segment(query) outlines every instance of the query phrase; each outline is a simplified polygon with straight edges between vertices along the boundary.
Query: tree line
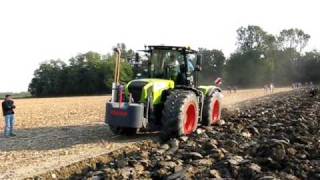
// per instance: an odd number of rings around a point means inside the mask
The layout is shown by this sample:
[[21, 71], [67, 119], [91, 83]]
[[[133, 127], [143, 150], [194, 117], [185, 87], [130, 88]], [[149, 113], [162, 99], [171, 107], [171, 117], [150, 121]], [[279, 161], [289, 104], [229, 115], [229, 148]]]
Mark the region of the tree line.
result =
[[[307, 82], [320, 83], [320, 52], [316, 50], [306, 52], [304, 49], [310, 40], [310, 36], [302, 30], [294, 28], [282, 30], [279, 34], [274, 35], [264, 31], [261, 27], [252, 25], [245, 27], [240, 27], [237, 31], [237, 49], [227, 58], [221, 50], [215, 49], [198, 48], [203, 60], [203, 68], [199, 77], [201, 84], [212, 84], [217, 77], [223, 77], [225, 86], [235, 86], [244, 88], [249, 87], [260, 87], [267, 83], [273, 83], [277, 85], [289, 85], [294, 82]], [[111, 85], [113, 78], [115, 58], [115, 54], [111, 53], [104, 55], [94, 52], [89, 52], [75, 56], [69, 59], [68, 63], [60, 60], [50, 60], [42, 63], [34, 72], [34, 76], [29, 85], [28, 91], [34, 96], [50, 96], [83, 95], [109, 93], [111, 90]], [[135, 77], [137, 72], [130, 60], [135, 59], [135, 53], [132, 49], [127, 49], [125, 43], [115, 45], [122, 50], [121, 82], [127, 82], [131, 80]]]
[[263, 30], [261, 27], [252, 25], [245, 27], [240, 27], [237, 31], [237, 50], [231, 54], [229, 58], [226, 59], [222, 51], [214, 49], [215, 50], [200, 49], [200, 51], [203, 55], [205, 65], [202, 74], [203, 83], [212, 83], [216, 76], [223, 77], [225, 86], [235, 86], [244, 88], [253, 87], [262, 87], [264, 84], [271, 83], [281, 86], [286, 86], [295, 82], [299, 82], [303, 83], [307, 82], [320, 83], [320, 51], [314, 50], [305, 52], [304, 49], [307, 45], [311, 37], [301, 29], [294, 28], [282, 30], [279, 34], [275, 35], [269, 33]]
[[[86, 52], [88, 53], [78, 55], [69, 59], [68, 64], [60, 60], [50, 60], [42, 63], [39, 68], [34, 71], [34, 76], [29, 85], [28, 91], [34, 96], [42, 97], [47, 96], [57, 96], [80, 95], [100, 94], [110, 92], [111, 90], [111, 84], [113, 80], [115, 58], [116, 58], [115, 54], [100, 55], [99, 53], [93, 52]], [[133, 72], [131, 67], [128, 62], [124, 59], [121, 64], [121, 82], [129, 82], [133, 77]], [[129, 57], [133, 54], [133, 50], [127, 50], [124, 44], [116, 45], [121, 47], [123, 56], [125, 57]]]

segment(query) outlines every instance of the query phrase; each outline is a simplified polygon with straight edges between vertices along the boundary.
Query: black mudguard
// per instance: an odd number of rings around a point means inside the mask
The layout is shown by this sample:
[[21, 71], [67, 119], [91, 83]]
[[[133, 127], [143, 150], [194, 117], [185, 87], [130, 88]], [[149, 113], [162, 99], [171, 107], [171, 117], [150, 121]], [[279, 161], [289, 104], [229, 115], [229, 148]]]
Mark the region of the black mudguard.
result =
[[117, 102], [108, 102], [106, 105], [106, 114], [105, 123], [111, 126], [120, 127], [135, 128], [139, 128], [143, 127], [144, 122], [143, 124], [144, 119], [143, 115], [144, 113], [144, 106], [143, 104], [133, 103], [128, 103], [124, 102], [119, 105], [119, 103]]

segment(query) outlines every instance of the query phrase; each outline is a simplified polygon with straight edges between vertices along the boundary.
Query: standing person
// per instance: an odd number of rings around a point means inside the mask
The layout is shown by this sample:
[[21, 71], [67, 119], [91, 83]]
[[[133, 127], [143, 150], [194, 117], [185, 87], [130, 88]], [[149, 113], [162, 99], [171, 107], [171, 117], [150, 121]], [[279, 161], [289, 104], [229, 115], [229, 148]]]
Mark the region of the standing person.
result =
[[269, 87], [270, 85], [270, 93], [273, 93], [274, 89], [274, 84], [272, 83], [270, 83]]
[[15, 107], [14, 102], [11, 95], [6, 95], [4, 101], [2, 103], [2, 107], [3, 115], [5, 119], [5, 126], [4, 133], [5, 137], [10, 137], [17, 136], [13, 133], [14, 117], [14, 111]]

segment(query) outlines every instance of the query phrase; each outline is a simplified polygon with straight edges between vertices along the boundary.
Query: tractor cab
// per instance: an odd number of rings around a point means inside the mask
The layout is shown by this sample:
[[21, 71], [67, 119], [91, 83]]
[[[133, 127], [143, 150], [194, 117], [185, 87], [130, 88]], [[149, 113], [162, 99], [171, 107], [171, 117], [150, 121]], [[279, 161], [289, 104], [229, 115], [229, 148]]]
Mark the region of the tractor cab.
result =
[[193, 50], [188, 47], [170, 46], [146, 46], [146, 50], [141, 50], [146, 53], [148, 58], [148, 78], [152, 78], [173, 80], [176, 85], [192, 86], [193, 88], [196, 84], [196, 75], [195, 71], [199, 71], [201, 64], [200, 56], [197, 56], [197, 51]]

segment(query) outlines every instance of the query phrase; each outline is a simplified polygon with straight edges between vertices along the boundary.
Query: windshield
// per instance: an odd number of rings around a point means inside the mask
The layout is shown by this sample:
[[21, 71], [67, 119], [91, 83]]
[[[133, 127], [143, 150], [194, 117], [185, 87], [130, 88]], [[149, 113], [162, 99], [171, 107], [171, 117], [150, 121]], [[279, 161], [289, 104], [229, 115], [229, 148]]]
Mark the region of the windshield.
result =
[[151, 54], [151, 66], [150, 73], [151, 77], [156, 78], [163, 78], [175, 80], [180, 72], [181, 72], [181, 67], [184, 67], [184, 58], [183, 54], [177, 51], [158, 50], [154, 50]]

